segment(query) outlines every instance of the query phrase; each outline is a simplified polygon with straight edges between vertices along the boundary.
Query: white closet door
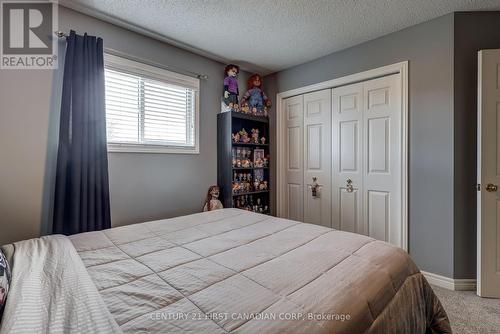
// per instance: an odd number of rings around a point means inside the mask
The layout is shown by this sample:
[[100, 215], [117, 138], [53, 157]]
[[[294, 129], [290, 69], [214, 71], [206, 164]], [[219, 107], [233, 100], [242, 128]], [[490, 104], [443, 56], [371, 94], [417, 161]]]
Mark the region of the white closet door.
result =
[[[304, 103], [304, 222], [316, 224], [331, 227], [331, 89], [305, 94], [303, 99]], [[311, 186], [313, 183], [313, 178], [316, 178], [316, 182], [321, 186], [316, 196], [313, 196]]]
[[[362, 160], [363, 126], [363, 84], [354, 84], [332, 89], [332, 112], [333, 122], [332, 131], [333, 135], [332, 148], [333, 155], [332, 172], [332, 227], [340, 230], [366, 234], [362, 221], [363, 213], [363, 197], [361, 193], [363, 164]], [[348, 186], [348, 180], [352, 181], [352, 188]]]
[[303, 181], [304, 175], [303, 160], [303, 126], [304, 122], [303, 103], [303, 96], [297, 96], [284, 100], [285, 108], [285, 164], [286, 173], [285, 178], [285, 210], [286, 218], [299, 221], [303, 221], [304, 215], [303, 211], [304, 203], [304, 190]]
[[333, 164], [332, 177], [333, 189], [332, 198], [333, 226], [342, 230], [363, 234], [401, 246], [401, 195], [401, 154], [402, 150], [401, 135], [401, 91], [399, 74], [333, 89], [332, 93], [333, 113]]
[[364, 113], [364, 171], [364, 230], [371, 237], [389, 242], [395, 245], [401, 246], [401, 135], [401, 93], [399, 75], [392, 75], [368, 81], [363, 84], [365, 108]]
[[[401, 83], [399, 74], [395, 74], [359, 83], [284, 99], [285, 115], [285, 181], [284, 216], [290, 219], [327, 226], [346, 231], [363, 234], [401, 246], [402, 194], [401, 184], [402, 170]], [[313, 183], [313, 177], [321, 185], [319, 196], [314, 198], [310, 187]]]

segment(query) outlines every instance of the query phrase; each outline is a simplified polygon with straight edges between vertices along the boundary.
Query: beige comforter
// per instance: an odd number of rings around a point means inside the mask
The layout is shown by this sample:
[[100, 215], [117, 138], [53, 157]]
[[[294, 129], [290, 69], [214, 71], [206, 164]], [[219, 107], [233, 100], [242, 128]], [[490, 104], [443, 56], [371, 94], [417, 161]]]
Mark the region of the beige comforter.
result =
[[434, 293], [413, 262], [405, 252], [388, 244], [363, 236], [234, 209], [227, 209], [182, 217], [75, 235], [70, 238], [107, 307], [124, 333], [417, 333], [451, 333], [447, 317]]

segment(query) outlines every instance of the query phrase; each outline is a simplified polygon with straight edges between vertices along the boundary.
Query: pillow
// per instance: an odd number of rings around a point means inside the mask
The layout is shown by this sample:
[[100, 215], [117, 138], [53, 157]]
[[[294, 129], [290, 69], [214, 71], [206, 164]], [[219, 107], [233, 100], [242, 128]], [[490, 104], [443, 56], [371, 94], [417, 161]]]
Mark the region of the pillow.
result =
[[10, 268], [4, 253], [0, 248], [0, 320], [2, 317], [4, 307], [9, 289], [9, 287], [11, 280], [11, 275]]

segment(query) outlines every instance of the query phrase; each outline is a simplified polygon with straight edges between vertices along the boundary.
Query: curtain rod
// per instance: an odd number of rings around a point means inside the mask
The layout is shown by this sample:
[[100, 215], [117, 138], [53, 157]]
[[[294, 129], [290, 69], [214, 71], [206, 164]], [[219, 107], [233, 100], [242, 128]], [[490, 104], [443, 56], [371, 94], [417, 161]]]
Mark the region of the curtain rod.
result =
[[[209, 75], [189, 71], [187, 70], [170, 67], [160, 64], [149, 61], [143, 59], [137, 58], [109, 48], [105, 48], [105, 52], [111, 54], [131, 60], [141, 62], [153, 66], [162, 68], [171, 71], [183, 74], [190, 76], [195, 77], [202, 80], [207, 80]], [[57, 37], [60, 38], [68, 37], [68, 34], [64, 33], [64, 32], [59, 30], [54, 32]]]
[[64, 33], [65, 32], [58, 30], [60, 31], [56, 31], [54, 32], [56, 36], [60, 38], [67, 37], [68, 35]]

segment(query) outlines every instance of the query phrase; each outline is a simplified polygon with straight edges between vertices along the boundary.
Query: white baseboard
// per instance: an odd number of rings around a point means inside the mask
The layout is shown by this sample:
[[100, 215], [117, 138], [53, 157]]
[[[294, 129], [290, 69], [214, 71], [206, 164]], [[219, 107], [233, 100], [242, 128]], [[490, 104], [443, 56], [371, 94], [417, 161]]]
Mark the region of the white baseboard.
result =
[[421, 271], [424, 276], [430, 284], [450, 290], [459, 291], [472, 291], [476, 290], [476, 279], [454, 279], [443, 276], [429, 272]]

